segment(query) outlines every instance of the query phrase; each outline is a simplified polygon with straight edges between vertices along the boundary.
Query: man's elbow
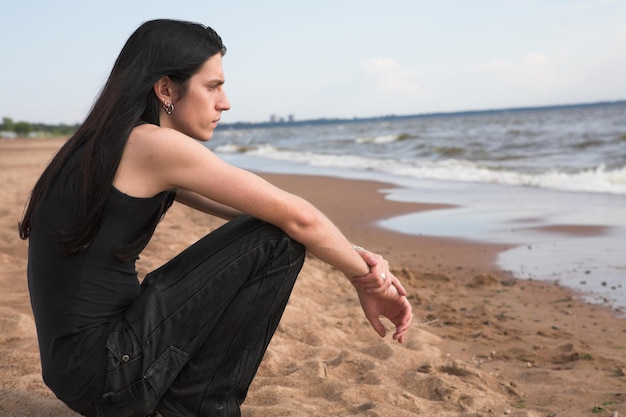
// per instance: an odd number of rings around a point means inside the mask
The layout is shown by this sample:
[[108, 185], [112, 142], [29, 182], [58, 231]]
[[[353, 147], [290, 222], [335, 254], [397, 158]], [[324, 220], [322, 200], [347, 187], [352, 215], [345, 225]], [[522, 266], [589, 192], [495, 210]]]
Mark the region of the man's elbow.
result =
[[306, 237], [310, 236], [322, 228], [325, 222], [325, 218], [323, 214], [313, 207], [311, 206], [298, 211], [291, 217], [285, 230], [285, 232], [295, 239], [301, 241], [306, 240]]

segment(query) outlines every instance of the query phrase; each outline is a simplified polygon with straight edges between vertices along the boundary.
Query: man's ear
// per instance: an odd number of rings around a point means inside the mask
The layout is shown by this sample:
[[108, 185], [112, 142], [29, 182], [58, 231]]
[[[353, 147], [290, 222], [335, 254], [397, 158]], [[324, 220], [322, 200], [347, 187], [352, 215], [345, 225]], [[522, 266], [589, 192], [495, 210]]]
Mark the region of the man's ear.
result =
[[173, 95], [174, 91], [174, 86], [172, 80], [167, 76], [163, 76], [154, 84], [153, 89], [154, 93], [161, 104], [166, 105], [172, 104], [174, 99]]

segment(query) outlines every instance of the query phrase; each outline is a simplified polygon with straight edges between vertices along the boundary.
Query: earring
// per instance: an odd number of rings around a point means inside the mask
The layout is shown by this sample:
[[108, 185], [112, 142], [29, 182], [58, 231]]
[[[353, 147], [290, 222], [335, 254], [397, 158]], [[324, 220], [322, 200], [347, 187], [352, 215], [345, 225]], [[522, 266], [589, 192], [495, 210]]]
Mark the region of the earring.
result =
[[164, 103], [163, 102], [162, 107], [168, 115], [171, 115], [174, 109], [174, 107], [173, 103]]

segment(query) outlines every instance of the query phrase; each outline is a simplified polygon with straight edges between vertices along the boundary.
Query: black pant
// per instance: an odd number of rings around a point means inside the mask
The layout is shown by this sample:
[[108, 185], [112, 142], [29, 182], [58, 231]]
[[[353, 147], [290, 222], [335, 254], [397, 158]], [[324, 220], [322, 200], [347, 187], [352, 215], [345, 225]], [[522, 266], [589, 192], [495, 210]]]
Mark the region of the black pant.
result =
[[211, 233], [166, 264], [145, 277], [140, 296], [115, 324], [107, 342], [108, 370], [104, 393], [85, 414], [101, 417], [144, 416], [156, 410], [165, 417], [214, 416], [240, 416], [239, 407], [243, 402], [266, 349], [277, 327], [304, 259], [304, 247], [291, 239], [276, 227], [246, 216], [242, 216]]

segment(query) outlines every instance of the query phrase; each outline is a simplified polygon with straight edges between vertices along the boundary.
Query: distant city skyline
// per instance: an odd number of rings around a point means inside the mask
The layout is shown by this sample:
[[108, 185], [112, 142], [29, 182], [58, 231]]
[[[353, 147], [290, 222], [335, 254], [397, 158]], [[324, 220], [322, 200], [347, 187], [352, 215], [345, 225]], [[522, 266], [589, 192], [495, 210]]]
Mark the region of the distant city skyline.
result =
[[143, 21], [163, 17], [199, 21], [217, 29], [229, 50], [224, 59], [225, 87], [233, 108], [222, 116], [224, 123], [269, 121], [272, 116], [296, 120], [324, 118], [363, 118], [394, 114], [401, 115], [600, 102], [626, 99], [626, 47], [626, 0], [592, 0], [544, 2], [537, 0], [415, 2], [403, 0], [385, 3], [351, 0], [298, 3], [282, 0], [210, 4], [197, 0], [173, 3], [163, 0], [124, 2], [118, 0], [89, 4], [75, 0], [62, 0], [52, 3], [41, 1], [12, 3], [5, 18], [0, 45], [4, 53], [0, 72], [0, 116], [37, 123], [81, 123], [102, 86], [125, 40]]

